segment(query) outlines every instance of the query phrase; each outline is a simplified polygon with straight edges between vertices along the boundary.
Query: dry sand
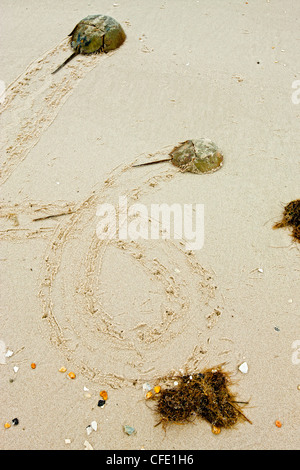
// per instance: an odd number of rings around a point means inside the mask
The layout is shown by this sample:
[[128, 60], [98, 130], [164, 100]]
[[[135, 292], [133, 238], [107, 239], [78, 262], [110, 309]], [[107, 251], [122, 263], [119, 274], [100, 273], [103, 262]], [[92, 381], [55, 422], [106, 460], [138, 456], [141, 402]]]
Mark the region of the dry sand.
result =
[[[121, 0], [115, 3], [107, 0], [1, 1], [1, 79], [6, 83], [6, 98], [1, 107], [1, 280], [0, 449], [85, 449], [85, 440], [95, 449], [299, 449], [300, 396], [299, 309], [299, 247], [294, 244], [287, 230], [272, 230], [273, 223], [280, 219], [284, 204], [299, 197], [299, 128], [300, 106], [292, 102], [293, 82], [300, 79], [300, 6], [298, 0], [230, 0]], [[208, 423], [199, 421], [183, 426], [172, 425], [165, 434], [144, 398], [143, 385], [173, 370], [187, 369], [191, 372], [225, 362], [235, 381], [234, 390], [242, 401], [251, 400], [245, 412], [253, 424], [245, 423], [214, 436]], [[189, 254], [179, 240], [100, 241], [96, 235], [98, 203], [107, 202], [114, 204], [125, 194], [130, 202], [205, 204], [205, 239], [203, 248]], [[80, 19], [96, 12], [115, 17], [125, 29], [128, 38], [121, 48], [107, 55], [79, 56], [54, 76], [50, 73], [70, 54], [66, 36]], [[168, 163], [135, 169], [129, 167], [135, 160], [144, 161], [151, 154], [163, 155], [181, 140], [206, 136], [216, 142], [224, 152], [224, 165], [218, 172], [208, 175], [184, 174]], [[100, 390], [106, 389], [109, 397], [104, 409], [97, 406]], [[87, 437], [86, 426], [95, 420], [99, 427]], [[129, 437], [123, 431], [123, 425], [133, 426], [137, 432]], [[247, 375], [237, 369], [244, 360], [250, 366]], [[55, 219], [32, 220], [64, 212], [68, 213]], [[7, 429], [3, 426], [17, 417], [20, 424]], [[74, 381], [67, 377], [71, 370], [77, 375]], [[8, 349], [14, 353], [8, 358], [3, 355]], [[275, 427], [275, 420], [281, 420], [282, 428]]]

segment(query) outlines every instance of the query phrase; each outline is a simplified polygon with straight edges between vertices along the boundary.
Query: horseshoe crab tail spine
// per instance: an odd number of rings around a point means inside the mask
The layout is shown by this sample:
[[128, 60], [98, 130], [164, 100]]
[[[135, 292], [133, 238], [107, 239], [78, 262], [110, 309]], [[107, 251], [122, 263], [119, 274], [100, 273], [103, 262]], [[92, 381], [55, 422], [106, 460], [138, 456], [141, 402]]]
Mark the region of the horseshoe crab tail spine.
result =
[[56, 73], [69, 62], [77, 55], [79, 54], [79, 51], [75, 51], [72, 55], [67, 58], [56, 70], [51, 73], [54, 74]]
[[132, 165], [132, 167], [139, 167], [149, 165], [165, 162], [167, 161], [171, 161], [171, 158], [167, 158], [165, 159], [154, 161], [148, 162], [140, 164]]

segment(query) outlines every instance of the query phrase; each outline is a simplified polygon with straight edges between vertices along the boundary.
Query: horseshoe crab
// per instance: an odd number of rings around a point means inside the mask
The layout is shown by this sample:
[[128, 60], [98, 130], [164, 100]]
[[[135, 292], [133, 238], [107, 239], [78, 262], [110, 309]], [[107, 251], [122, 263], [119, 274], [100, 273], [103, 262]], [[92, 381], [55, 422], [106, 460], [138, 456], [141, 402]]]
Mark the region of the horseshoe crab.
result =
[[103, 52], [107, 53], [108, 51], [116, 49], [122, 45], [126, 38], [126, 35], [121, 25], [112, 17], [103, 15], [90, 15], [80, 21], [69, 35], [70, 37], [71, 46], [74, 51], [71, 56], [64, 61], [52, 74], [57, 72], [77, 55], [80, 54], [87, 54]]
[[144, 163], [143, 164], [133, 165], [136, 167], [159, 163], [167, 161], [171, 161], [172, 164], [180, 168], [184, 172], [189, 172], [198, 174], [211, 173], [218, 170], [223, 165], [223, 155], [215, 144], [210, 139], [204, 138], [199, 139], [187, 140], [174, 147], [169, 154], [169, 158], [161, 160]]

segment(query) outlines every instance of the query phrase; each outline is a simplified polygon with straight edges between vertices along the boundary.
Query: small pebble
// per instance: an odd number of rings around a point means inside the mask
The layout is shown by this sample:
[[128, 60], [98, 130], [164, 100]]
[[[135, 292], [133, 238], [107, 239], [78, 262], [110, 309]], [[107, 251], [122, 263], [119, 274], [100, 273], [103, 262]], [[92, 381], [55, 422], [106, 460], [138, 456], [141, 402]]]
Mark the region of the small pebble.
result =
[[6, 429], [9, 429], [11, 427], [10, 423], [6, 422], [4, 425], [5, 430]]
[[31, 363], [31, 368], [34, 369], [36, 368], [36, 364], [35, 363]]
[[159, 386], [155, 386], [154, 388], [154, 392], [157, 393], [159, 393], [161, 389], [161, 387]]
[[148, 393], [147, 391], [146, 398], [147, 399], [151, 398], [153, 394], [152, 393], [150, 390]]
[[74, 372], [69, 372], [68, 376], [72, 379], [75, 379], [76, 377], [76, 376]]
[[276, 419], [275, 424], [278, 428], [281, 428], [282, 424], [279, 420], [277, 420]]
[[7, 350], [6, 354], [5, 352], [5, 357], [11, 357], [13, 355], [13, 351], [9, 350]]
[[131, 435], [135, 433], [135, 428], [127, 425], [124, 425], [123, 428], [125, 433], [129, 435]]
[[17, 373], [19, 369], [19, 367], [18, 366], [14, 366], [13, 369], [15, 373]]
[[14, 418], [12, 421], [13, 426], [14, 425], [18, 425], [19, 423], [19, 422], [18, 418]]
[[102, 408], [103, 408], [106, 402], [104, 402], [106, 401], [102, 399], [98, 401], [98, 406]]
[[65, 373], [67, 369], [65, 367], [61, 367], [59, 370], [59, 372], [64, 373]]

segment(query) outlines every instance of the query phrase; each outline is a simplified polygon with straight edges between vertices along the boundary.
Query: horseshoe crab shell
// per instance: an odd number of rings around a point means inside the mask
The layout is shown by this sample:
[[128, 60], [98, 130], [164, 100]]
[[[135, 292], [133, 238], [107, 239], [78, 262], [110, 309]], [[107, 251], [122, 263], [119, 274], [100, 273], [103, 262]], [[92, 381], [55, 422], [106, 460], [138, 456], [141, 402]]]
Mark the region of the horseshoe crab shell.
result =
[[126, 38], [126, 35], [121, 25], [112, 17], [104, 15], [90, 15], [80, 21], [69, 35], [71, 38], [71, 46], [74, 52], [61, 66], [52, 73], [55, 73], [59, 70], [78, 54], [88, 54], [100, 52], [106, 52], [116, 49], [122, 45]]
[[204, 138], [199, 139], [195, 139], [182, 142], [178, 145], [169, 153], [169, 157], [161, 160], [155, 161], [134, 165], [136, 167], [159, 163], [167, 161], [171, 161], [176, 166], [180, 168], [184, 172], [189, 172], [198, 174], [211, 173], [218, 170], [223, 165], [223, 155], [216, 145], [210, 139]]
[[171, 162], [176, 166], [180, 167], [183, 172], [190, 172], [198, 174], [205, 173], [210, 173], [219, 169], [223, 163], [223, 156], [217, 146], [210, 139], [205, 138], [201, 139], [188, 140], [181, 143], [172, 150], [169, 155], [171, 156]]

